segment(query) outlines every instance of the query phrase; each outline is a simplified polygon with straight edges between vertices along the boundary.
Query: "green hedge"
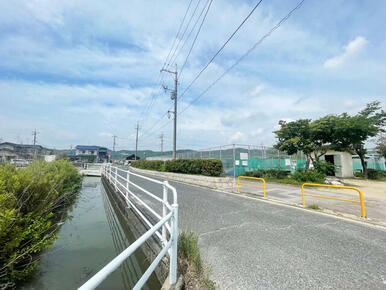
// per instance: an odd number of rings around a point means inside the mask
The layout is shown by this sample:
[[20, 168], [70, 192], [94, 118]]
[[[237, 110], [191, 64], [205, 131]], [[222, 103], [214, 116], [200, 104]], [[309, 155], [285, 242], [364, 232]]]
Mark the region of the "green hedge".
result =
[[223, 166], [221, 160], [211, 159], [178, 159], [176, 160], [169, 160], [165, 162], [162, 161], [152, 160], [135, 161], [131, 163], [131, 166], [138, 168], [145, 169], [178, 173], [191, 174], [196, 174], [208, 176], [221, 176], [223, 172]]
[[68, 207], [74, 202], [81, 185], [81, 177], [75, 167], [67, 161], [62, 160], [49, 163], [42, 161], [36, 161], [26, 168], [18, 168], [9, 164], [0, 164], [0, 289], [13, 289], [20, 282], [29, 277], [33, 270], [37, 267], [40, 253], [51, 246], [57, 237], [58, 223], [66, 218]]
[[152, 170], [161, 171], [164, 164], [164, 161], [158, 160], [136, 160], [138, 161], [133, 161], [131, 162], [131, 166], [142, 169]]

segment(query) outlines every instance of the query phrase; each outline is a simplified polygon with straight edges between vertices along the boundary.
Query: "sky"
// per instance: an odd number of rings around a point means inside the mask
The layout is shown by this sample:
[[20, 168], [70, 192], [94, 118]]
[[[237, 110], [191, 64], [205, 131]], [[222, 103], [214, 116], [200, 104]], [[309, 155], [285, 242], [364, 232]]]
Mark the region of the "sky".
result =
[[[160, 135], [164, 133], [164, 150], [172, 149], [173, 119], [168, 117], [167, 111], [173, 109], [170, 94], [162, 89], [162, 85], [173, 88], [173, 74], [160, 73], [174, 42], [178, 49], [167, 69], [174, 70], [176, 65], [179, 72], [185, 60], [210, 0], [192, 0], [179, 36], [175, 42], [177, 32], [191, 0], [136, 1], [118, 0], [18, 0], [20, 1], [0, 1], [0, 140], [12, 142], [32, 143], [32, 130], [38, 130], [38, 144], [53, 148], [69, 148], [76, 145], [98, 145], [112, 147], [113, 135], [117, 136], [116, 149], [135, 149], [135, 125], [139, 122], [139, 149], [160, 150]], [[277, 129], [278, 120], [315, 119], [328, 114], [356, 113], [368, 103], [377, 100], [385, 107], [386, 99], [386, 33], [385, 29], [386, 1], [372, 1], [306, 0], [288, 19], [220, 80], [207, 90], [209, 86], [269, 31], [299, 3], [294, 0], [264, 0], [223, 50], [178, 101], [178, 116], [177, 149], [199, 149], [228, 144], [272, 145], [276, 142], [273, 131]], [[185, 66], [179, 77], [178, 89], [180, 96], [195, 77], [259, 1], [239, 0], [213, 0]]]

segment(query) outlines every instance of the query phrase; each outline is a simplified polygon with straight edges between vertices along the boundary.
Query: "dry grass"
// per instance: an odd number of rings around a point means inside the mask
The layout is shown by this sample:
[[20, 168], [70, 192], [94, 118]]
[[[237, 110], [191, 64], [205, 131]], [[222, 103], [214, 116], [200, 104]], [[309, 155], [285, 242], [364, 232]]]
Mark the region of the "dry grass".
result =
[[184, 275], [185, 285], [185, 289], [215, 289], [215, 283], [208, 278], [208, 272], [205, 268], [202, 261], [199, 250], [198, 243], [198, 236], [191, 232], [188, 233], [184, 232], [179, 235], [178, 246], [178, 262], [179, 272]]

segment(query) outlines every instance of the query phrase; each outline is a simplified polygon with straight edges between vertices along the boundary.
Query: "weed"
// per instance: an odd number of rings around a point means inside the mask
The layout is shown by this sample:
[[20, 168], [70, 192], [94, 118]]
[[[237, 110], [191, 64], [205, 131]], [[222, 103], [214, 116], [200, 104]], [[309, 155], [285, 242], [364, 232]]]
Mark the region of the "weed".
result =
[[180, 272], [184, 275], [185, 279], [185, 289], [215, 289], [215, 283], [209, 279], [208, 275], [204, 268], [199, 249], [198, 244], [198, 237], [195, 233], [191, 232], [183, 232], [179, 235], [178, 244], [178, 248], [179, 268]]
[[316, 210], [320, 210], [320, 207], [316, 204], [310, 204], [312, 205], [308, 205], [307, 208], [310, 209]]

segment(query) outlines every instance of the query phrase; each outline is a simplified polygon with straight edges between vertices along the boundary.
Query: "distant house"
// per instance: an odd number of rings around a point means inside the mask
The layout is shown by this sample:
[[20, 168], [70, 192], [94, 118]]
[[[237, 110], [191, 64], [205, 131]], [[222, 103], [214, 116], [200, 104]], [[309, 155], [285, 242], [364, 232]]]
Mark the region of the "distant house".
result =
[[126, 160], [131, 160], [129, 161], [134, 160], [140, 160], [140, 157], [139, 157], [134, 154], [132, 154], [128, 156], [127, 155]]
[[75, 152], [68, 156], [79, 160], [87, 160], [94, 159], [95, 162], [103, 162], [108, 160], [108, 149], [105, 147], [96, 146], [92, 145], [93, 146], [87, 145], [77, 145], [75, 148]]
[[8, 142], [0, 143], [0, 161], [9, 161], [15, 159], [23, 159], [25, 160], [32, 159], [36, 156], [37, 157], [41, 157], [45, 155], [49, 155], [53, 153], [52, 150], [43, 147], [39, 145], [31, 145], [19, 144]]

